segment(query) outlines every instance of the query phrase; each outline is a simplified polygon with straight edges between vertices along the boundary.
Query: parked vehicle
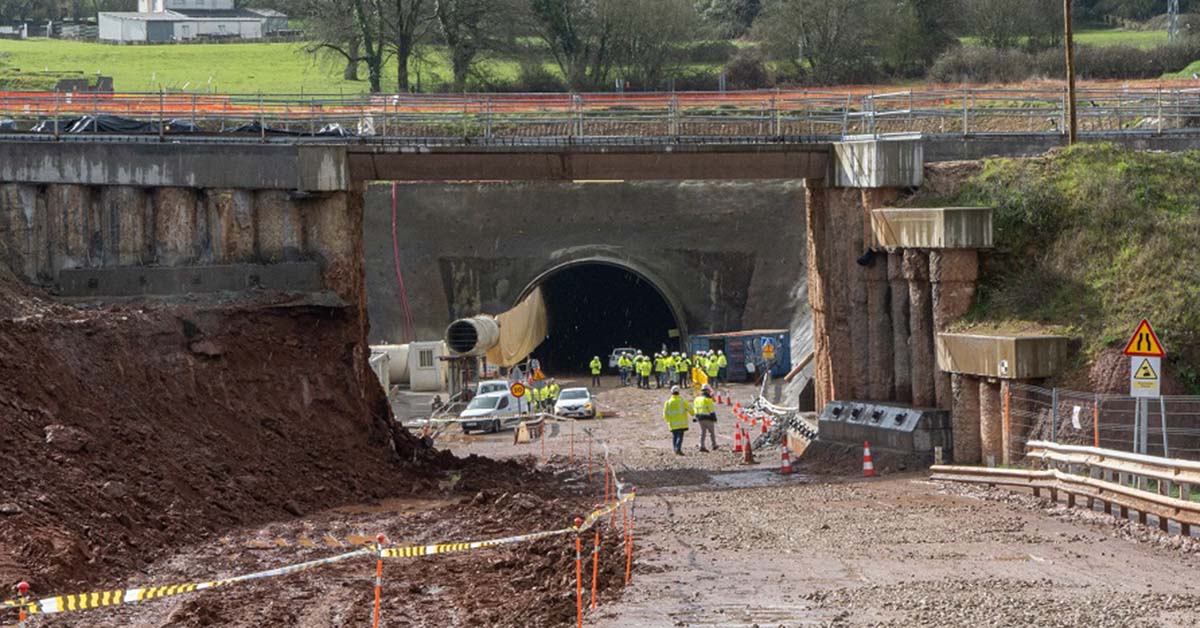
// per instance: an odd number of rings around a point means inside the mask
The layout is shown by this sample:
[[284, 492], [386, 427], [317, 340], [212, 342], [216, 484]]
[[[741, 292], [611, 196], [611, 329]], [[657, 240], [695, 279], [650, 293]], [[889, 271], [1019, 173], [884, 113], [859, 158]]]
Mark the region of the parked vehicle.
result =
[[487, 394], [509, 390], [511, 384], [507, 380], [501, 379], [496, 379], [492, 380], [486, 380], [478, 382], [475, 394], [476, 397]]
[[564, 417], [594, 419], [597, 415], [596, 403], [587, 388], [568, 388], [561, 391], [554, 408], [554, 414]]
[[467, 419], [460, 423], [464, 433], [468, 433], [473, 430], [496, 432], [516, 425], [521, 421], [519, 400], [508, 392], [507, 388], [500, 392], [493, 392], [477, 396], [470, 402], [460, 415], [460, 419]]
[[624, 347], [622, 348], [615, 348], [609, 356], [608, 363], [609, 368], [617, 369], [618, 359], [621, 355], [628, 353], [631, 357], [637, 354], [637, 349], [629, 347]]

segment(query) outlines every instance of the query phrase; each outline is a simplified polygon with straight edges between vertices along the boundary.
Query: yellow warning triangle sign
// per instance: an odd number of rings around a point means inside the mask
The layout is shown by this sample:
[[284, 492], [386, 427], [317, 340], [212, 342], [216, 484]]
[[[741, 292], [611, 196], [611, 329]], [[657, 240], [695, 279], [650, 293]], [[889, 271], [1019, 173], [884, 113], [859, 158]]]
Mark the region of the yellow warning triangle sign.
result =
[[1148, 320], [1143, 319], [1128, 342], [1124, 351], [1124, 355], [1133, 356], [1156, 357], [1165, 357], [1165, 352], [1162, 345]]
[[1134, 376], [1134, 379], [1141, 380], [1146, 380], [1150, 381], [1157, 380], [1158, 376], [1153, 367], [1148, 359], [1143, 359]]

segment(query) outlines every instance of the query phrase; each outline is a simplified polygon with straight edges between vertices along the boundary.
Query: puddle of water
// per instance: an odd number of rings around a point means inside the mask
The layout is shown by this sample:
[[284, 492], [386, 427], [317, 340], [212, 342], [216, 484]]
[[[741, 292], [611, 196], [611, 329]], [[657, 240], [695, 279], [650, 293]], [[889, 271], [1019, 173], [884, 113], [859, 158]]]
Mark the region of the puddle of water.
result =
[[722, 488], [751, 488], [792, 484], [801, 484], [810, 482], [810, 477], [800, 474], [783, 475], [774, 469], [754, 469], [756, 470], [715, 473], [710, 475], [709, 484]]

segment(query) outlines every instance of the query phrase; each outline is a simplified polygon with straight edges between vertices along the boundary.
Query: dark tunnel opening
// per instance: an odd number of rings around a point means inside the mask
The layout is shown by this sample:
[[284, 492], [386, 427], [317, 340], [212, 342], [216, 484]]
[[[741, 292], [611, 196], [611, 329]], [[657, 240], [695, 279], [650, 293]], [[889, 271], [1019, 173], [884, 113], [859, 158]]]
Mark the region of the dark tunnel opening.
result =
[[541, 284], [548, 314], [548, 336], [533, 354], [548, 374], [585, 374], [593, 356], [601, 356], [605, 375], [614, 373], [608, 366], [608, 356], [615, 348], [632, 347], [651, 354], [666, 348], [672, 351], [679, 350], [678, 332], [672, 337], [672, 331], [680, 328], [670, 305], [654, 285], [637, 274], [618, 267], [599, 263], [591, 263], [569, 267], [552, 275]]

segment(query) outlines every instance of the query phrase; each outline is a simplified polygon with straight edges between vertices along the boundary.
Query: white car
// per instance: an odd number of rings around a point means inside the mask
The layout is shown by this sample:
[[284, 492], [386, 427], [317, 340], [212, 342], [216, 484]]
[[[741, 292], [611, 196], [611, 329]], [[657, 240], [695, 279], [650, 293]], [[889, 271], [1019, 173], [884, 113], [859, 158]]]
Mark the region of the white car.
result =
[[497, 432], [505, 428], [517, 425], [521, 420], [520, 409], [529, 409], [525, 403], [518, 403], [518, 399], [505, 389], [499, 392], [493, 392], [480, 395], [474, 398], [460, 414], [460, 424], [464, 433], [474, 430]]
[[477, 388], [475, 392], [475, 397], [496, 392], [501, 392], [509, 390], [510, 384], [509, 380], [499, 379], [487, 380], [481, 381], [477, 384]]
[[559, 416], [571, 418], [585, 418], [592, 419], [597, 416], [596, 402], [587, 388], [566, 388], [561, 391], [555, 404], [554, 413]]
[[623, 348], [617, 348], [613, 350], [608, 359], [608, 367], [615, 369], [618, 365], [618, 358], [625, 353], [631, 356], [631, 358], [637, 354], [637, 349], [628, 347]]

